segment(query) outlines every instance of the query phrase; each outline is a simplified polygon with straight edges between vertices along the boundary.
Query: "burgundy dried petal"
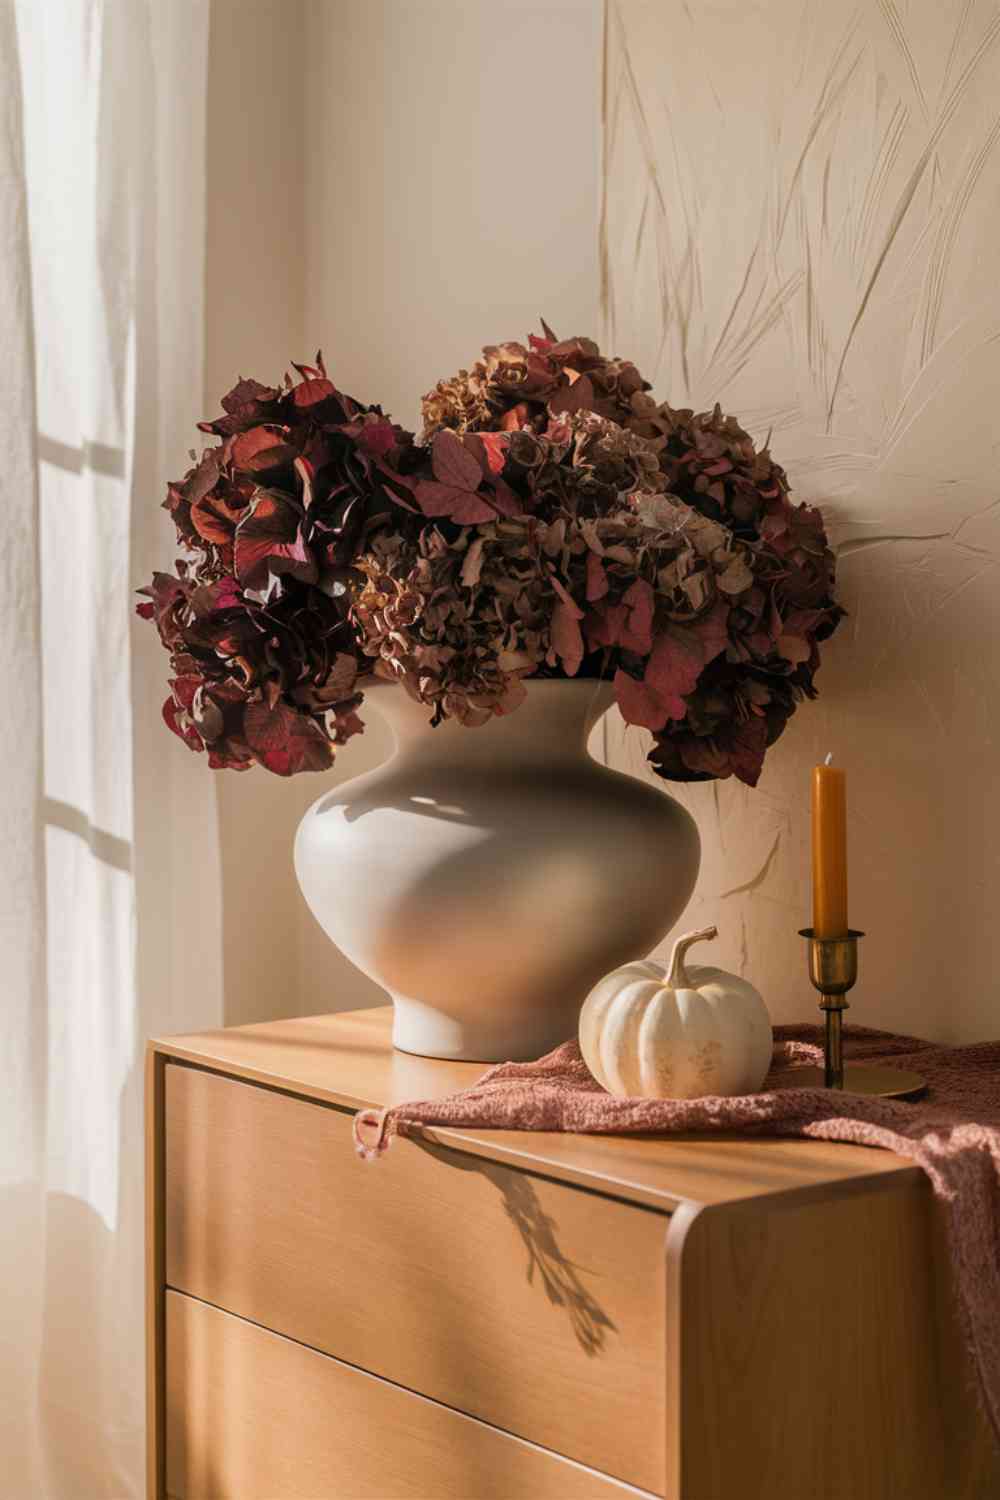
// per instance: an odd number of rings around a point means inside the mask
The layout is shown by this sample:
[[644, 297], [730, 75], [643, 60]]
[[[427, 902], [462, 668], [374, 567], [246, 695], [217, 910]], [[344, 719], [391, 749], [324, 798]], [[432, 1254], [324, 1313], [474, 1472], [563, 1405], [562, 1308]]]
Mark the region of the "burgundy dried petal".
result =
[[620, 644], [626, 649], [644, 656], [652, 650], [652, 629], [655, 601], [653, 589], [645, 579], [636, 579], [622, 596], [622, 603], [627, 609], [626, 624], [620, 635]]
[[695, 689], [703, 668], [724, 650], [728, 639], [727, 624], [729, 609], [721, 600], [703, 620], [687, 625], [669, 624], [657, 638], [645, 669], [644, 680], [663, 706], [670, 719], [681, 720], [688, 710], [683, 698]]
[[198, 677], [183, 677], [170, 680], [171, 696], [164, 702], [162, 711], [166, 724], [192, 749], [199, 752], [205, 749], [204, 741], [193, 720], [191, 710], [200, 681]]
[[375, 457], [383, 458], [397, 447], [396, 429], [387, 418], [372, 422], [361, 422], [357, 424], [356, 437], [359, 444], [364, 450]]
[[494, 482], [493, 488], [489, 493], [489, 501], [501, 515], [511, 518], [523, 516], [525, 512], [524, 504], [515, 492], [507, 485], [503, 479], [498, 477]]
[[551, 629], [552, 644], [562, 662], [563, 667], [569, 677], [574, 677], [579, 669], [584, 655], [584, 644], [579, 622], [583, 613], [573, 604], [560, 599], [553, 611]]
[[503, 414], [500, 425], [503, 432], [513, 432], [527, 424], [529, 416], [529, 409], [526, 403], [521, 402], [515, 405]]
[[284, 496], [277, 492], [259, 490], [236, 530], [235, 551], [236, 575], [242, 587], [259, 591], [266, 587], [271, 576], [291, 574], [303, 582], [315, 582], [318, 578], [318, 570], [315, 560], [305, 544], [301, 530], [301, 517], [296, 507]]
[[231, 541], [237, 524], [244, 513], [244, 508], [231, 505], [225, 496], [212, 492], [191, 506], [190, 517], [192, 526], [199, 537], [215, 545], [222, 546]]
[[264, 426], [256, 426], [238, 434], [230, 440], [229, 459], [236, 468], [254, 473], [266, 471], [292, 462], [296, 453], [295, 447], [284, 440], [287, 429]]
[[307, 378], [293, 388], [293, 399], [296, 406], [302, 408], [313, 406], [323, 402], [337, 395], [336, 388], [330, 380], [323, 378]]
[[611, 647], [619, 643], [626, 621], [626, 610], [624, 605], [600, 603], [587, 617], [586, 628], [588, 644], [592, 650]]
[[252, 379], [241, 379], [237, 384], [221, 401], [227, 416], [211, 421], [198, 422], [200, 430], [226, 436], [243, 430], [267, 419], [273, 412], [282, 394], [277, 388], [266, 386]]
[[554, 416], [567, 414], [584, 410], [593, 410], [595, 402], [594, 388], [589, 378], [581, 375], [574, 383], [562, 387], [548, 402], [549, 413]]
[[507, 434], [490, 432], [467, 434], [463, 440], [464, 444], [477, 459], [485, 476], [497, 475], [502, 472], [505, 465], [510, 438]]
[[434, 477], [440, 485], [453, 487], [460, 490], [475, 491], [483, 480], [483, 471], [480, 463], [474, 455], [467, 451], [459, 437], [451, 431], [445, 430], [436, 435], [432, 445], [432, 464]]
[[288, 777], [301, 771], [320, 771], [328, 769], [334, 758], [334, 748], [314, 720], [280, 702], [271, 709], [266, 703], [249, 703], [245, 709], [243, 720], [246, 742], [260, 763], [275, 774]]
[[226, 397], [223, 416], [203, 427], [223, 440], [167, 491], [167, 505], [186, 553], [173, 574], [157, 574], [137, 610], [154, 621], [171, 659], [170, 726], [215, 767], [241, 769], [258, 762], [282, 775], [329, 764], [336, 746], [361, 730], [358, 669], [401, 684], [434, 715], [475, 727], [517, 707], [528, 675], [572, 676], [585, 669], [613, 677], [625, 719], [651, 728], [657, 740], [650, 758], [662, 776], [683, 780], [735, 775], [752, 785], [763, 758], [802, 698], [814, 696], [819, 642], [831, 634], [843, 613], [833, 598], [834, 564], [818, 510], [789, 503], [786, 475], [720, 407], [701, 414], [657, 402], [633, 364], [605, 357], [589, 338], [558, 339], [543, 325], [544, 336], [490, 345], [468, 370], [438, 384], [425, 400], [425, 446], [380, 413], [335, 390], [319, 357], [280, 389], [243, 380]]
[[279, 398], [280, 392], [277, 388], [264, 385], [252, 379], [241, 379], [221, 401], [222, 408], [230, 415], [243, 416], [250, 410], [271, 404]]
[[476, 524], [494, 519], [497, 512], [480, 496], [468, 490], [432, 481], [424, 481], [416, 486], [414, 495], [425, 515], [432, 517], [446, 517], [460, 524]]
[[219, 479], [221, 470], [220, 449], [206, 449], [201, 460], [186, 478], [183, 487], [183, 497], [189, 505], [195, 505], [214, 488]]
[[668, 713], [659, 696], [651, 687], [619, 669], [614, 676], [614, 688], [616, 700], [623, 717], [627, 723], [652, 730], [662, 729], [667, 722]]
[[602, 560], [594, 552], [588, 552], [586, 566], [586, 577], [587, 581], [586, 594], [587, 601], [596, 602], [605, 597], [609, 590], [609, 584]]

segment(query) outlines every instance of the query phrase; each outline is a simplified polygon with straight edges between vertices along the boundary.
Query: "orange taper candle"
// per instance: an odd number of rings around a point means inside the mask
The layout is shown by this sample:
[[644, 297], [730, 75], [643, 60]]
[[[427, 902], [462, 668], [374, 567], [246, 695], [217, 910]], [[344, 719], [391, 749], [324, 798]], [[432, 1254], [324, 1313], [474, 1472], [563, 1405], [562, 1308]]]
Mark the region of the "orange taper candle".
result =
[[813, 929], [816, 937], [828, 938], [845, 936], [847, 932], [846, 794], [844, 770], [830, 765], [828, 756], [827, 763], [814, 768], [812, 787], [812, 862], [813, 884]]

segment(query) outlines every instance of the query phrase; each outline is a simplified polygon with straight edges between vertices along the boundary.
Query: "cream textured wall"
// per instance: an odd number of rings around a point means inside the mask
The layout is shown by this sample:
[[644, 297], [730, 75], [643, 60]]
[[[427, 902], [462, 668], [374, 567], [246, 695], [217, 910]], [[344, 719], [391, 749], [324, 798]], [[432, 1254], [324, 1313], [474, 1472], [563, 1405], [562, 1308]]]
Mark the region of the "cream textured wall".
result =
[[[760, 984], [777, 1019], [807, 1016], [812, 1006], [797, 929], [808, 921], [808, 768], [829, 749], [849, 771], [851, 920], [868, 931], [851, 1019], [961, 1040], [996, 1034], [1000, 1003], [996, 958], [996, 908], [1000, 885], [1000, 591], [1000, 425], [1000, 286], [995, 259], [1000, 223], [1000, 8], [983, 0], [862, 0], [853, 5], [794, 0], [690, 6], [679, 0], [608, 0], [603, 285], [607, 332], [674, 405], [723, 403], [762, 438], [769, 429], [798, 497], [821, 503], [838, 546], [841, 589], [851, 616], [826, 651], [818, 704], [806, 706], [774, 750], [755, 793], [729, 781], [682, 792], [704, 836], [703, 879], [685, 922], [719, 921], [719, 958]], [[615, 762], [638, 770], [646, 747], [638, 734], [616, 733]]]
[[335, 378], [363, 398], [380, 401], [405, 425], [418, 423], [420, 395], [439, 378], [471, 362], [483, 343], [524, 336], [542, 314], [561, 333], [595, 325], [598, 302], [597, 220], [599, 197], [601, 0], [384, 0], [355, 4], [306, 0], [310, 152], [306, 156], [310, 227], [307, 235], [306, 320], [312, 336], [322, 338]]
[[[422, 391], [476, 356], [482, 343], [524, 335], [542, 313], [559, 331], [586, 331], [597, 323], [601, 28], [598, 0], [364, 0], [213, 0], [210, 59], [206, 399], [211, 405], [239, 372], [269, 378], [322, 346], [333, 378], [364, 400], [381, 401], [400, 421], [416, 423]], [[329, 785], [385, 758], [388, 735], [374, 719], [362, 739], [351, 741], [330, 776], [281, 780], [260, 771], [218, 776], [223, 869], [227, 1022], [383, 1003], [382, 993], [336, 954], [304, 907], [291, 868], [291, 844], [301, 812]]]

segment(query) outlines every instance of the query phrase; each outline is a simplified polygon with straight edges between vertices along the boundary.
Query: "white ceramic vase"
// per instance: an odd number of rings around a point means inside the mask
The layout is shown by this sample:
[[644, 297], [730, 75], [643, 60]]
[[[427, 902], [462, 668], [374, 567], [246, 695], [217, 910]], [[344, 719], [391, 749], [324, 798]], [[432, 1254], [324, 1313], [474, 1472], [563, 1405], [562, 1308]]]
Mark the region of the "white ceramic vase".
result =
[[597, 980], [612, 968], [647, 954], [679, 918], [694, 888], [701, 853], [697, 829], [689, 814], [664, 791], [598, 764], [586, 750], [588, 735], [613, 698], [605, 682], [529, 680], [527, 699], [515, 712], [472, 730], [450, 720], [432, 729], [428, 711], [393, 684], [378, 685], [365, 700], [388, 721], [397, 747], [386, 763], [324, 794], [304, 815], [295, 844], [295, 867], [306, 901], [330, 938], [362, 971], [385, 988], [395, 1005], [394, 1044], [404, 1052], [483, 1061], [533, 1059], [575, 1034], [581, 1003]]

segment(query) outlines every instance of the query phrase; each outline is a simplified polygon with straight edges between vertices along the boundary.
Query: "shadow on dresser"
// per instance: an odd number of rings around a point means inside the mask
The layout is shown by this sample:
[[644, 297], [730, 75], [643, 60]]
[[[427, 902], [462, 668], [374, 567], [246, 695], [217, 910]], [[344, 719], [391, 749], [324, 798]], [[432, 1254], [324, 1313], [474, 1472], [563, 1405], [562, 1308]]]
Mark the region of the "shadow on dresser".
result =
[[445, 1148], [413, 1134], [407, 1137], [409, 1142], [444, 1165], [454, 1170], [475, 1172], [489, 1180], [501, 1195], [506, 1213], [518, 1231], [527, 1254], [526, 1277], [530, 1285], [537, 1279], [551, 1304], [565, 1310], [578, 1343], [588, 1356], [600, 1355], [608, 1335], [619, 1330], [583, 1281], [587, 1271], [565, 1257], [558, 1244], [556, 1222], [544, 1212], [529, 1174], [477, 1157]]

